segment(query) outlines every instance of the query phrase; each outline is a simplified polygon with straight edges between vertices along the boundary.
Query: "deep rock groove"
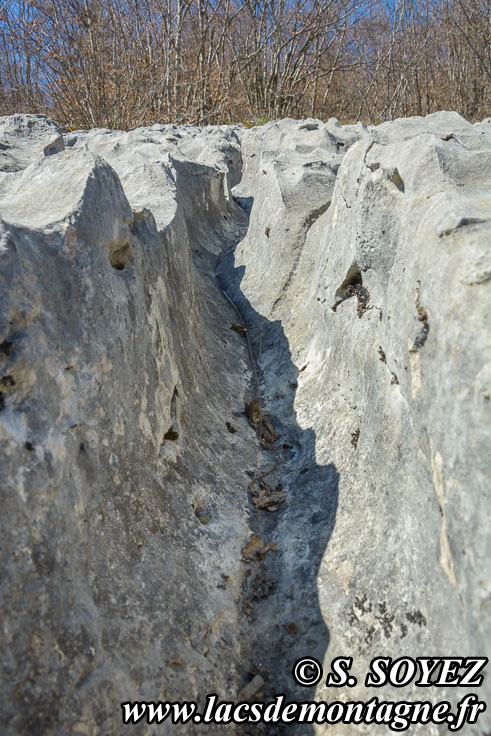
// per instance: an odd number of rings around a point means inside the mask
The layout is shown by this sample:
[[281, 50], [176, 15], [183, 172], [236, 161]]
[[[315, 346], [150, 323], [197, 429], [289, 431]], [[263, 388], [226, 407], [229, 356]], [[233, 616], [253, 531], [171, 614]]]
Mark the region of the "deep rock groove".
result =
[[[245, 320], [258, 373], [258, 385], [250, 384], [249, 400], [259, 394], [262, 409], [268, 413], [277, 435], [276, 442], [267, 449], [262, 449], [258, 440], [258, 474], [274, 469], [268, 477], [268, 485], [274, 488], [280, 484], [287, 497], [277, 511], [258, 510], [250, 498], [251, 528], [263, 541], [277, 543], [278, 550], [267, 553], [259, 562], [244, 564], [242, 636], [244, 641], [243, 675], [246, 683], [259, 673], [265, 681], [264, 696], [268, 699], [283, 692], [289, 700], [302, 700], [305, 696], [305, 690], [294, 682], [291, 673], [294, 662], [307, 653], [322, 662], [329, 642], [329, 633], [320, 611], [317, 589], [317, 573], [335, 523], [338, 491], [338, 474], [333, 464], [322, 466], [315, 461], [315, 436], [313, 430], [302, 430], [296, 421], [294, 403], [299, 371], [292, 362], [289, 346], [279, 321], [270, 322], [255, 311], [240, 289], [244, 268], [234, 268], [234, 247], [222, 256], [217, 270], [220, 285], [238, 307]], [[264, 733], [283, 733], [281, 726], [264, 726]], [[304, 725], [299, 733], [313, 733], [311, 728]], [[263, 733], [257, 724], [249, 733]]]
[[[452, 111], [372, 125], [286, 120], [251, 128], [160, 125], [128, 131], [91, 130], [65, 133], [45, 116], [17, 115], [0, 119], [0, 591], [3, 618], [0, 636], [0, 731], [7, 736], [119, 736], [127, 727], [147, 736], [242, 734], [253, 736], [384, 736], [387, 728], [372, 724], [173, 724], [123, 726], [120, 703], [196, 701], [202, 711], [209, 693], [224, 701], [268, 701], [283, 693], [288, 701], [449, 701], [453, 708], [469, 691], [464, 687], [365, 687], [365, 676], [374, 657], [489, 657], [491, 622], [489, 601], [491, 394], [489, 307], [491, 279], [491, 126], [489, 120], [472, 125]], [[300, 657], [315, 657], [325, 669], [317, 687], [296, 686], [290, 671]], [[333, 657], [353, 657], [351, 687], [325, 686]], [[491, 733], [490, 708], [465, 734]], [[414, 736], [440, 736], [440, 725], [411, 725]], [[478, 698], [489, 701], [489, 677], [478, 690]]]

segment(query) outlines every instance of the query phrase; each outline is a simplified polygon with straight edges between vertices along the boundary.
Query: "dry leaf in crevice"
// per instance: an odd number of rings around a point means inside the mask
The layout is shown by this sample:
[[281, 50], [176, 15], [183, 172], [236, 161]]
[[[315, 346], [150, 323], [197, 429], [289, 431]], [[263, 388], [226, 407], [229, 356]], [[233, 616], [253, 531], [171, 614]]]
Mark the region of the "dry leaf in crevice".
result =
[[244, 558], [247, 561], [259, 560], [263, 559], [268, 551], [277, 551], [277, 543], [265, 543], [258, 535], [254, 534], [251, 537], [247, 545], [241, 550]]
[[286, 499], [286, 493], [279, 488], [273, 489], [266, 484], [261, 484], [261, 489], [254, 489], [252, 493], [253, 501], [257, 508], [272, 511], [278, 511], [278, 504], [283, 503]]
[[234, 331], [238, 334], [243, 338], [246, 338], [247, 328], [245, 325], [238, 323], [233, 323], [230, 328], [230, 329]]
[[298, 629], [297, 625], [293, 622], [292, 622], [285, 624], [284, 628], [289, 634], [293, 635], [297, 633], [298, 633]]
[[263, 600], [271, 595], [275, 592], [276, 588], [276, 581], [259, 576], [256, 579], [252, 596], [252, 601], [258, 601]]
[[257, 694], [260, 689], [265, 685], [265, 681], [261, 675], [256, 674], [250, 682], [242, 688], [238, 694], [237, 699], [238, 702], [243, 702], [248, 700], [254, 697], [254, 696], [259, 697]]
[[276, 432], [271, 422], [268, 414], [264, 414], [262, 417], [261, 436], [263, 447], [265, 443], [267, 444], [272, 444], [276, 441], [277, 437]]
[[251, 423], [259, 434], [262, 446], [267, 449], [269, 445], [273, 444], [277, 439], [277, 435], [268, 413], [262, 411], [259, 401], [257, 399], [245, 404], [245, 413]]
[[245, 413], [248, 418], [253, 425], [260, 425], [263, 415], [260, 406], [259, 401], [254, 400], [245, 404]]
[[252, 616], [252, 606], [250, 602], [248, 602], [243, 606], [242, 611], [243, 613], [248, 616]]

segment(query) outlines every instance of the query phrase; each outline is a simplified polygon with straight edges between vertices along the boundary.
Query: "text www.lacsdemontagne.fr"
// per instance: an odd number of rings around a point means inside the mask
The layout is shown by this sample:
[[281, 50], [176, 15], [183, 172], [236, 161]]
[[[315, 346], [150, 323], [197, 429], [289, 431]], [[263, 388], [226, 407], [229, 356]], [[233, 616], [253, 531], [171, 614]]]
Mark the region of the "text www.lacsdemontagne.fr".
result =
[[467, 723], [475, 723], [480, 713], [486, 709], [486, 704], [479, 701], [477, 696], [472, 693], [460, 700], [455, 713], [451, 712], [451, 705], [447, 700], [434, 704], [427, 701], [405, 702], [379, 701], [376, 696], [366, 703], [360, 701], [327, 703], [322, 701], [302, 702], [285, 702], [285, 695], [277, 695], [272, 702], [235, 703], [228, 701], [219, 701], [217, 693], [208, 695], [203, 713], [198, 712], [198, 705], [195, 701], [172, 702], [126, 702], [121, 704], [124, 724], [135, 724], [145, 719], [150, 724], [157, 724], [169, 720], [174, 724], [192, 723], [197, 724], [259, 723], [352, 724], [381, 724], [393, 731], [405, 731], [413, 724], [446, 724], [449, 731], [458, 731]]

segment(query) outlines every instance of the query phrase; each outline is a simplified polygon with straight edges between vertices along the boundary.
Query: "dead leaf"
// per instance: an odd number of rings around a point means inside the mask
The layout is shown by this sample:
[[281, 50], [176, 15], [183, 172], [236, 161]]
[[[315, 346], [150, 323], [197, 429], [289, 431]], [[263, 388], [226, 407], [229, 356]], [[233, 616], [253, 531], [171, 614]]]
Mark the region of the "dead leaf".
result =
[[265, 681], [261, 675], [256, 674], [250, 682], [242, 688], [237, 697], [237, 702], [243, 702], [248, 700], [252, 698], [264, 685]]
[[257, 400], [253, 400], [245, 405], [245, 412], [247, 416], [252, 424], [256, 425], [261, 424], [262, 414], [259, 402]]
[[233, 323], [230, 328], [230, 329], [234, 331], [238, 334], [243, 338], [246, 338], [247, 328], [245, 325], [238, 323]]
[[277, 551], [277, 543], [265, 543], [259, 536], [254, 534], [251, 537], [247, 545], [241, 550], [243, 556], [247, 561], [260, 560], [264, 558], [268, 551]]
[[260, 482], [261, 488], [252, 490], [252, 495], [253, 501], [257, 508], [272, 511], [278, 511], [278, 504], [282, 503], [286, 500], [287, 494], [279, 488], [273, 489], [263, 482]]
[[267, 443], [272, 444], [276, 441], [277, 437], [275, 430], [267, 413], [262, 416], [262, 437]]
[[252, 615], [252, 607], [250, 602], [247, 602], [242, 609], [242, 611], [245, 615], [250, 616]]

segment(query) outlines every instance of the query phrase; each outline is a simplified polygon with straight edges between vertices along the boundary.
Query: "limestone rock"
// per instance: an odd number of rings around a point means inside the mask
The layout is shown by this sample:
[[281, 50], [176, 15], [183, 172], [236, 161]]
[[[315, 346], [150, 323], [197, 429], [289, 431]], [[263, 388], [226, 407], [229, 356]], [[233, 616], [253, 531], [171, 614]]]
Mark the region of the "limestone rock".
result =
[[[139, 140], [142, 133], [73, 133], [66, 151], [39, 160], [36, 151], [25, 170], [3, 175], [0, 193], [0, 419], [2, 515], [2, 733], [121, 733], [121, 701], [192, 698], [216, 691], [224, 697], [239, 691], [243, 676], [239, 659], [237, 606], [242, 578], [241, 548], [249, 537], [246, 470], [255, 463], [256, 438], [241, 410], [249, 379], [247, 356], [228, 326], [236, 315], [213, 279], [213, 251], [221, 249], [244, 228], [244, 212], [225, 196], [225, 175], [219, 168], [199, 163], [166, 144], [160, 131], [149, 131], [150, 143]], [[226, 132], [215, 143], [228, 151], [236, 136]], [[236, 434], [228, 433], [226, 420], [233, 420]]]
[[[490, 410], [491, 142], [489, 121], [471, 125], [453, 112], [369, 126], [311, 120], [274, 122], [258, 128], [157, 125], [132, 131], [74, 131], [61, 140], [58, 126], [39, 115], [0, 119], [0, 317], [1, 593], [3, 617], [0, 659], [2, 734], [121, 734], [121, 701], [203, 700], [215, 691], [222, 700], [284, 694], [291, 700], [459, 700], [463, 692], [453, 688], [365, 688], [364, 675], [373, 656], [489, 656], [491, 621], [489, 606]], [[316, 656], [327, 672], [334, 656], [352, 656], [357, 685], [348, 689], [295, 687], [291, 667], [301, 656]], [[275, 440], [261, 443], [260, 425], [250, 423], [243, 409], [255, 401]], [[253, 506], [257, 488], [282, 500], [272, 510]], [[257, 537], [269, 554], [243, 556], [242, 550]], [[310, 736], [315, 727], [291, 724], [288, 733]], [[383, 733], [377, 726], [355, 726], [359, 736]], [[316, 733], [346, 733], [342, 726], [315, 726]], [[479, 734], [491, 729], [489, 713], [479, 716]], [[436, 725], [410, 731], [437, 736]], [[188, 724], [180, 733], [204, 733], [198, 725]], [[158, 733], [173, 734], [176, 727], [164, 722]], [[477, 692], [489, 701], [488, 681]], [[140, 733], [154, 734], [154, 727], [142, 723]], [[251, 734], [271, 734], [257, 724]], [[225, 733], [244, 732], [229, 723]]]
[[[491, 418], [489, 372], [490, 351], [491, 147], [482, 132], [452, 112], [391, 122], [365, 131], [343, 156], [325, 211], [301, 233], [290, 226], [306, 220], [311, 214], [310, 181], [297, 175], [293, 180], [284, 164], [282, 144], [264, 176], [249, 180], [253, 203], [248, 234], [236, 250], [234, 263], [242, 294], [262, 326], [262, 365], [269, 411], [290, 426], [290, 442], [305, 453], [303, 436], [312, 435], [306, 475], [293, 476], [285, 487], [290, 502], [278, 524], [277, 539], [296, 540], [283, 548], [283, 565], [276, 595], [283, 598], [282, 616], [293, 621], [304, 613], [304, 628], [274, 666], [286, 675], [276, 691], [288, 688], [291, 663], [308, 653], [324, 659], [326, 673], [333, 656], [353, 656], [358, 686], [341, 691], [319, 687], [315, 697], [329, 700], [422, 699], [420, 687], [365, 689], [364, 677], [373, 656], [488, 655], [491, 632], [489, 610], [489, 539]], [[315, 544], [321, 497], [331, 509], [330, 530], [320, 551]], [[255, 130], [244, 134], [243, 150], [264, 157]], [[456, 701], [466, 689], [440, 688], [430, 693], [433, 699]], [[311, 645], [323, 621], [329, 628], [329, 647]], [[319, 471], [330, 467], [336, 470], [337, 482], [329, 484]], [[438, 734], [437, 726], [420, 726], [413, 733]], [[356, 727], [357, 733], [378, 734], [377, 726]], [[291, 582], [304, 580], [297, 593], [289, 598]], [[307, 576], [305, 555], [317, 559]], [[483, 714], [479, 724], [484, 733], [490, 716]], [[489, 698], [488, 685], [482, 685], [480, 699]], [[282, 389], [284, 375], [295, 390]], [[340, 726], [327, 729], [329, 733], [345, 732]], [[315, 156], [318, 167], [324, 159], [324, 152]], [[303, 498], [296, 507], [291, 496]], [[270, 237], [261, 230], [267, 222]]]
[[42, 115], [19, 114], [0, 118], [0, 171], [11, 172], [19, 171], [25, 168], [35, 159], [44, 156], [50, 156], [64, 149], [64, 144], [61, 129], [51, 120]]

